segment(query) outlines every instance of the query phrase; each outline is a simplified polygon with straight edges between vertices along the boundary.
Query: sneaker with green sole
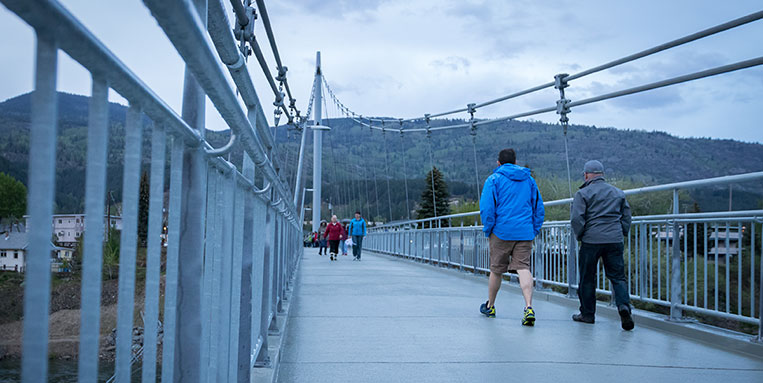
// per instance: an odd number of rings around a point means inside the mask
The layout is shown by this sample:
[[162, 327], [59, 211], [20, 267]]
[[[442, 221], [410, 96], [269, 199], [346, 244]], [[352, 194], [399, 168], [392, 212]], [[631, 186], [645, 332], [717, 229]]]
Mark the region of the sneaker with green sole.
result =
[[524, 309], [524, 312], [522, 321], [522, 325], [527, 326], [534, 326], [535, 319], [535, 313], [532, 307], [528, 307]]
[[484, 302], [480, 307], [480, 312], [484, 315], [490, 318], [494, 318], [496, 316], [496, 312], [494, 304], [493, 306], [488, 308], [487, 306], [488, 302]]

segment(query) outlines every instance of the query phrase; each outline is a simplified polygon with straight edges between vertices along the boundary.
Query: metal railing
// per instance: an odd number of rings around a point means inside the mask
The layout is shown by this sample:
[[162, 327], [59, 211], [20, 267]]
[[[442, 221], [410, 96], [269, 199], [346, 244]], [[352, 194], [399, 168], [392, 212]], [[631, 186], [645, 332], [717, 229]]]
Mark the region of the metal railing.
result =
[[[0, 0], [6, 7], [35, 29], [37, 45], [29, 156], [29, 240], [24, 298], [22, 377], [24, 382], [47, 382], [49, 314], [51, 275], [49, 258], [54, 195], [57, 130], [57, 52], [64, 51], [93, 75], [89, 113], [85, 197], [86, 228], [82, 261], [82, 297], [78, 373], [80, 383], [97, 381], [99, 350], [107, 147], [109, 139], [108, 90], [113, 89], [129, 102], [125, 132], [123, 191], [123, 227], [121, 233], [115, 375], [116, 382], [131, 382], [135, 308], [139, 189], [141, 165], [144, 130], [150, 132], [150, 194], [146, 258], [145, 323], [141, 380], [155, 382], [157, 377], [159, 305], [162, 255], [163, 211], [168, 210], [161, 377], [164, 382], [249, 381], [251, 366], [268, 366], [268, 334], [279, 330], [276, 320], [301, 253], [301, 229], [292, 198], [271, 160], [274, 147], [271, 133], [249, 77], [235, 76], [236, 90], [226, 82], [222, 61], [244, 63], [218, 0], [212, 0], [210, 17], [217, 17], [207, 33], [207, 1], [195, 1], [194, 7], [181, 0], [148, 0], [144, 1], [186, 64], [182, 116], [173, 111], [103, 44], [57, 1]], [[232, 131], [231, 143], [216, 150], [204, 141], [204, 96], [208, 96]], [[236, 165], [220, 157], [237, 144], [244, 151], [243, 162]], [[168, 189], [164, 185], [168, 146], [170, 169]], [[262, 186], [255, 181], [255, 171], [262, 174]], [[243, 110], [235, 91], [239, 91], [247, 110]], [[230, 69], [241, 72], [245, 66], [238, 64]], [[165, 188], [169, 193], [168, 206], [164, 206]], [[144, 127], [144, 115], [153, 122]]]
[[[763, 179], [763, 172], [738, 175], [654, 186], [624, 191], [629, 195], [668, 190], [673, 190], [673, 214], [634, 217], [629, 235], [624, 240], [625, 270], [632, 300], [670, 309], [670, 319], [680, 321], [684, 311], [702, 316], [758, 326], [757, 341], [763, 339], [763, 295], [760, 290], [763, 285], [763, 240], [763, 210], [678, 214], [678, 189]], [[479, 211], [425, 219], [407, 221], [371, 228], [364, 244], [370, 250], [431, 264], [485, 273], [489, 272], [489, 246], [481, 226], [476, 223]], [[566, 289], [570, 297], [576, 296], [579, 275], [577, 269], [577, 241], [572, 239], [570, 221], [546, 221], [534, 241], [532, 267], [537, 289], [555, 285]], [[610, 286], [600, 263], [596, 292], [611, 295]], [[445, 223], [464, 217], [475, 217], [475, 226], [454, 226]], [[569, 204], [571, 199], [545, 202], [545, 206]]]

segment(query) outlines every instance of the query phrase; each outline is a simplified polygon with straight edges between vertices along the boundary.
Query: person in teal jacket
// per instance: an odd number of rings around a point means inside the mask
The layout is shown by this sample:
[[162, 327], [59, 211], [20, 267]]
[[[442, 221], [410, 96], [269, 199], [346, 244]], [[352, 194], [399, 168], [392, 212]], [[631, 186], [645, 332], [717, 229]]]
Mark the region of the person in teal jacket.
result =
[[543, 223], [545, 212], [541, 195], [529, 169], [516, 165], [516, 152], [512, 149], [504, 149], [498, 154], [498, 166], [485, 182], [480, 201], [480, 212], [485, 236], [489, 238], [490, 270], [488, 301], [480, 306], [480, 312], [489, 317], [495, 317], [495, 300], [502, 281], [502, 274], [511, 271], [518, 274], [525, 302], [525, 306], [522, 325], [534, 326], [535, 313], [532, 307], [532, 295], [533, 277], [530, 270], [532, 251], [532, 241], [539, 232]]
[[361, 217], [361, 213], [357, 210], [355, 213], [355, 218], [350, 221], [349, 228], [348, 232], [352, 239], [353, 245], [353, 250], [354, 260], [360, 261], [361, 259], [362, 244], [363, 238], [366, 234], [366, 221]]

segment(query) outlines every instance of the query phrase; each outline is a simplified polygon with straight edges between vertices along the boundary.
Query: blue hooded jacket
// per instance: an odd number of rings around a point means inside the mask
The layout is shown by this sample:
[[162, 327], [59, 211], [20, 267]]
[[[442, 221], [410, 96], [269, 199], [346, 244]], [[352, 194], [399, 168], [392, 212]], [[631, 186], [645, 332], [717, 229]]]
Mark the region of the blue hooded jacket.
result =
[[480, 203], [480, 213], [486, 238], [493, 232], [498, 238], [507, 241], [520, 241], [533, 240], [539, 232], [544, 220], [545, 211], [542, 198], [529, 169], [508, 163], [500, 166], [487, 179], [483, 188]]
[[354, 236], [366, 236], [366, 221], [362, 218], [358, 219], [354, 218], [350, 221], [349, 230], [349, 235]]

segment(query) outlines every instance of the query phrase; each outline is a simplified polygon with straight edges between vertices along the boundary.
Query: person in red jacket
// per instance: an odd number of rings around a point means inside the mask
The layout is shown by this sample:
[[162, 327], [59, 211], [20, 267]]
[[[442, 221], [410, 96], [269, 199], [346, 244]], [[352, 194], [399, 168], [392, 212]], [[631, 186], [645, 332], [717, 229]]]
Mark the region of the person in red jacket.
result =
[[338, 252], [339, 242], [347, 237], [346, 231], [340, 223], [339, 223], [336, 215], [331, 217], [331, 222], [327, 226], [324, 234], [324, 238], [328, 239], [329, 244], [329, 248], [330, 258], [333, 261], [338, 259]]

